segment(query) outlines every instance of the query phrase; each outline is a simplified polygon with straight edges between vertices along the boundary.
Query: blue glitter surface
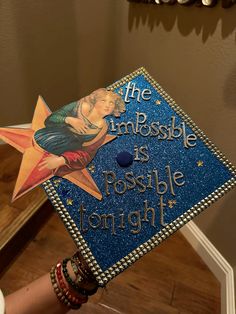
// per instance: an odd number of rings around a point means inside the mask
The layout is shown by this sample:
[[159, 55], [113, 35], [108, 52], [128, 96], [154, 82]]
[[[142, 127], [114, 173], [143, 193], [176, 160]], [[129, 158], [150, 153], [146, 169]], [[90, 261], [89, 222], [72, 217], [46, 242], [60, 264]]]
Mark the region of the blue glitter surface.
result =
[[[163, 210], [164, 214], [164, 222], [168, 224], [181, 215], [194, 205], [210, 194], [234, 176], [206, 146], [199, 138], [195, 141], [196, 145], [188, 148], [184, 148], [183, 136], [169, 140], [161, 140], [154, 136], [142, 136], [138, 134], [123, 134], [111, 142], [101, 147], [92, 162], [95, 166], [95, 171], [91, 175], [102, 193], [103, 197], [101, 202], [64, 178], [58, 186], [54, 186], [59, 196], [87, 243], [100, 267], [104, 271], [154, 235], [163, 228], [160, 222], [160, 199], [161, 195], [156, 192], [155, 187], [146, 189], [143, 193], [138, 191], [143, 187], [138, 185], [133, 189], [127, 190], [121, 195], [115, 193], [114, 188], [109, 183], [109, 196], [105, 192], [105, 178], [103, 171], [113, 171], [117, 180], [125, 180], [125, 173], [132, 172], [135, 177], [144, 176], [143, 182], [148, 183], [147, 175], [151, 174], [153, 170], [157, 170], [159, 181], [165, 181], [168, 186], [168, 190], [163, 196], [163, 201], [166, 205]], [[178, 126], [183, 121], [146, 79], [142, 74], [132, 80], [140, 90], [151, 89], [151, 99], [147, 101], [141, 99], [139, 103], [135, 98], [129, 98], [130, 102], [126, 104], [126, 112], [122, 114], [120, 118], [106, 117], [109, 123], [111, 118], [115, 123], [131, 121], [136, 122], [136, 112], [141, 112], [147, 115], [147, 124], [158, 120], [161, 125], [170, 125], [171, 117], [175, 116], [175, 125]], [[146, 145], [146, 151], [149, 157], [148, 161], [141, 162], [136, 160], [127, 168], [120, 167], [116, 160], [117, 154], [125, 150], [134, 156], [134, 148]], [[178, 182], [185, 183], [180, 187], [172, 182], [173, 186], [172, 194], [167, 174], [167, 169], [171, 169], [171, 173], [182, 172], [184, 176]], [[112, 228], [112, 218], [108, 219], [106, 226], [98, 223], [103, 214], [111, 214], [114, 218], [114, 227]], [[150, 210], [145, 221], [144, 216], [144, 206], [155, 209], [155, 222], [151, 223], [152, 214]], [[124, 100], [127, 83], [114, 91], [118, 92], [122, 87]], [[94, 228], [88, 226], [88, 217], [95, 212], [91, 219]], [[186, 134], [195, 133], [185, 123]], [[80, 207], [82, 203], [84, 208], [83, 221], [81, 221]], [[72, 205], [67, 205], [66, 201], [69, 197], [73, 201]], [[118, 131], [112, 132], [110, 123], [110, 134], [116, 135]], [[140, 215], [141, 229], [137, 224]], [[198, 161], [203, 161], [202, 165], [198, 166]], [[117, 188], [122, 189], [123, 185], [119, 184]], [[156, 100], [160, 100], [161, 104], [156, 104]], [[169, 206], [168, 201], [175, 201]], [[50, 180], [52, 184], [56, 178]], [[154, 186], [154, 178], [151, 185]], [[127, 219], [130, 213], [130, 220]]]

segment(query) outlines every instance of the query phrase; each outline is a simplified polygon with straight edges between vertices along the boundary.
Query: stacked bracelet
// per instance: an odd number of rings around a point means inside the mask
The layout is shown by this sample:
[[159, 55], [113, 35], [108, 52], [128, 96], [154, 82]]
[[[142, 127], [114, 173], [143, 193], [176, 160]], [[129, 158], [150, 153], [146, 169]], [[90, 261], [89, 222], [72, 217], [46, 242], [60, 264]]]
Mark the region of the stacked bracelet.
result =
[[[80, 260], [76, 253], [71, 259], [67, 258], [62, 261], [62, 263], [58, 263], [56, 266], [51, 269], [50, 276], [53, 288], [58, 299], [64, 304], [70, 308], [74, 309], [78, 309], [81, 305], [83, 303], [87, 302], [88, 298], [88, 295], [92, 295], [96, 292], [98, 287], [94, 277], [92, 274]], [[70, 262], [75, 276], [74, 281], [70, 276], [67, 267], [68, 262]]]
[[60, 288], [64, 295], [66, 295], [71, 302], [79, 304], [86, 303], [88, 299], [88, 297], [86, 296], [78, 295], [80, 296], [76, 295], [75, 294], [71, 289], [68, 289], [66, 284], [63, 279], [62, 271], [62, 267], [61, 263], [58, 263], [56, 267], [56, 277], [59, 284]]
[[88, 295], [88, 291], [87, 291], [81, 287], [80, 286], [80, 285], [75, 282], [70, 278], [67, 268], [67, 263], [70, 259], [67, 258], [63, 260], [62, 265], [62, 271], [65, 278], [69, 285], [73, 287], [73, 289], [77, 291], [77, 292], [82, 294], [83, 295]]
[[53, 267], [50, 272], [50, 276], [53, 288], [56, 295], [60, 302], [67, 306], [68, 307], [72, 309], [79, 309], [81, 305], [80, 303], [75, 303], [71, 302], [69, 297], [67, 295], [63, 294], [63, 292], [59, 287], [56, 279], [56, 275], [55, 273], [56, 267]]
[[[84, 262], [83, 264], [83, 260], [81, 256], [80, 257], [78, 252], [76, 253], [75, 253], [71, 259], [71, 262], [76, 264], [77, 268], [78, 268], [78, 272], [80, 275], [79, 279], [80, 284], [80, 286], [83, 286], [83, 287], [86, 292], [87, 295], [92, 295], [97, 292], [98, 287], [96, 283], [95, 279], [93, 275]], [[84, 280], [85, 282], [84, 286], [82, 281], [81, 283], [81, 276]], [[92, 286], [93, 288], [88, 289], [88, 284], [85, 283], [90, 283], [90, 287]]]
[[76, 279], [79, 273], [79, 269], [75, 262], [71, 259], [71, 265], [73, 270], [76, 277]]
[[78, 252], [74, 254], [71, 260], [76, 264], [78, 265], [78, 266], [81, 270], [84, 275], [88, 278], [93, 278], [92, 274], [90, 274], [92, 273], [88, 271], [86, 266], [82, 263], [80, 259], [82, 257], [79, 257]]

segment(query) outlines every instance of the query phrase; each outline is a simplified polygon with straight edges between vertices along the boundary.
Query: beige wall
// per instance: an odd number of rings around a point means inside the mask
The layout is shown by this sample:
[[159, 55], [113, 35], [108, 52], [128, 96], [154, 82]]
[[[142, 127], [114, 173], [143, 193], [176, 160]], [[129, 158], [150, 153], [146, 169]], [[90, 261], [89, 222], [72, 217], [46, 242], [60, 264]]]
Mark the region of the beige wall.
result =
[[[217, 145], [235, 165], [236, 163], [235, 134], [236, 117], [236, 7], [225, 10], [218, 6], [214, 8], [204, 8], [162, 5], [158, 6], [129, 3], [125, 0], [79, 0], [75, 1], [53, 0], [24, 1], [2, 0], [0, 6], [1, 17], [0, 24], [0, 61], [1, 65], [0, 78], [0, 113], [0, 125], [18, 124], [30, 121], [38, 93], [42, 94], [52, 109], [84, 95], [97, 87], [106, 86], [139, 67], [144, 66]], [[236, 220], [236, 191], [232, 191], [194, 220], [234, 268], [236, 274], [236, 252], [235, 248], [236, 238], [235, 224]]]

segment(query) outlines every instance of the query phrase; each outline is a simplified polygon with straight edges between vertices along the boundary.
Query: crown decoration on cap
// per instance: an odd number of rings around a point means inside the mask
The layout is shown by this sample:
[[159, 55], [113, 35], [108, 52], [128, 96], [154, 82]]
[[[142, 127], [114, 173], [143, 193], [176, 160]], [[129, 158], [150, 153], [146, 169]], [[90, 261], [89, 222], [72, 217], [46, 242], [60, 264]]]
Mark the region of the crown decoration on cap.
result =
[[9, 128], [0, 128], [0, 137], [23, 154], [22, 161], [13, 196], [13, 201], [41, 183], [42, 185], [100, 286], [104, 286], [109, 281], [196, 216], [236, 185], [235, 168], [175, 102], [147, 72], [143, 67], [108, 87], [99, 89], [78, 101], [73, 102], [52, 113], [40, 96], [36, 106], [31, 128], [27, 129]]

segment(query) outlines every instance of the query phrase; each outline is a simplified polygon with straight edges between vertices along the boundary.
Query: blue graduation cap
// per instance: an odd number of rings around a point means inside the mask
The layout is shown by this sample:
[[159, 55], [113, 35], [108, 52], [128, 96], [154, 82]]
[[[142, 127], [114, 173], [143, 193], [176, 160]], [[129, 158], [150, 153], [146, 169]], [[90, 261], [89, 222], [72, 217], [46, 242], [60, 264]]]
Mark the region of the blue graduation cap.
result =
[[[140, 68], [105, 89], [99, 89], [80, 101], [72, 103], [52, 114], [48, 111], [44, 125], [35, 127], [33, 136], [39, 166], [33, 169], [34, 176], [42, 185], [64, 224], [97, 280], [101, 287], [172, 234], [235, 186], [235, 168], [197, 126], [191, 119], [147, 72], [144, 68]], [[50, 166], [56, 156], [56, 168]], [[28, 179], [22, 192], [27, 190]]]
[[116, 138], [100, 148], [87, 168], [90, 172], [98, 188], [102, 195], [102, 199], [98, 199], [65, 179], [55, 177], [47, 181], [43, 185], [51, 200], [83, 256], [86, 260], [101, 286], [105, 284], [200, 213], [228, 191], [235, 185], [235, 169], [232, 165], [191, 119], [147, 72], [143, 67], [111, 85], [106, 89], [114, 92], [124, 100], [125, 110], [118, 118], [111, 116], [105, 117], [109, 125], [108, 133]]

